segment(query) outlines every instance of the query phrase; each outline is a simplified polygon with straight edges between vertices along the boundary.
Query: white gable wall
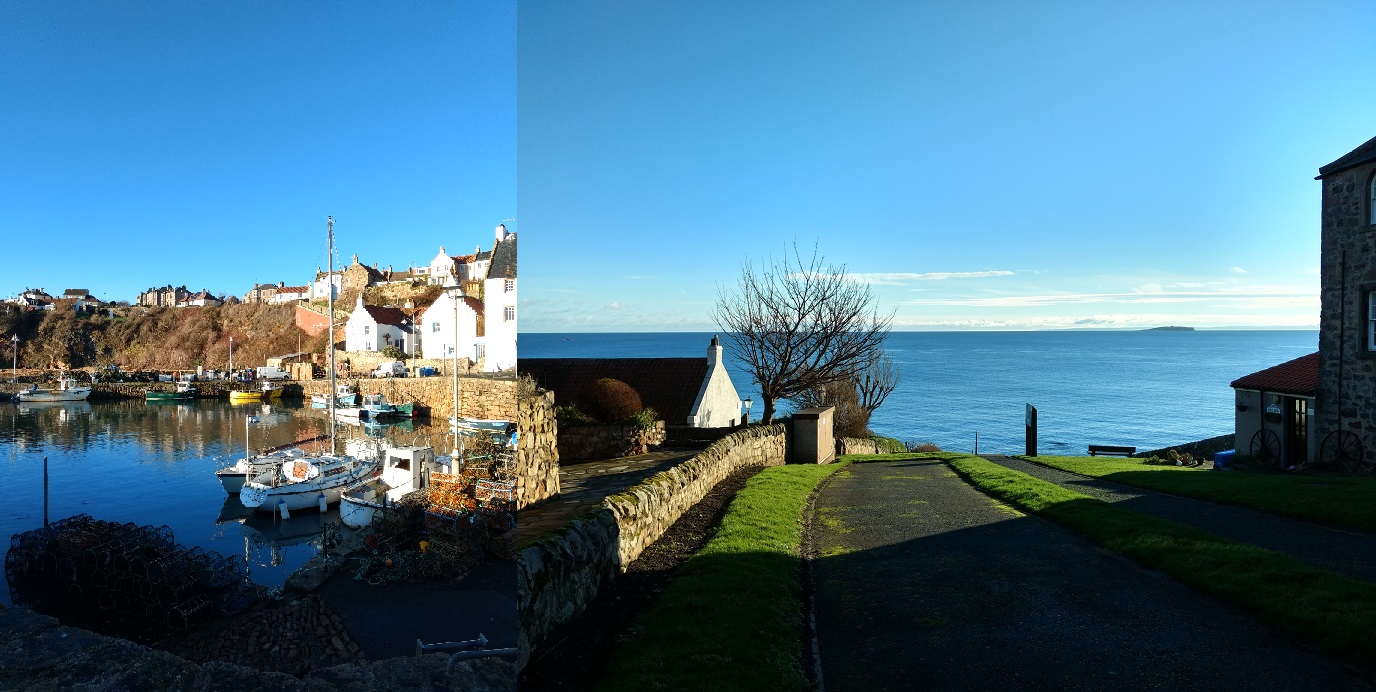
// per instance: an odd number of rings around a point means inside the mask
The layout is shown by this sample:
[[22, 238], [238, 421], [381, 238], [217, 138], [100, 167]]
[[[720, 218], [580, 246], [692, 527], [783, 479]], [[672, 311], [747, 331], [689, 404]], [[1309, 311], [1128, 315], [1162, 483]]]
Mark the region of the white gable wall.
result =
[[517, 328], [516, 311], [517, 302], [516, 279], [510, 279], [510, 290], [507, 290], [507, 279], [495, 278], [484, 281], [485, 336], [483, 340], [485, 349], [485, 372], [495, 372], [515, 367], [517, 352], [516, 338]]
[[[740, 425], [741, 411], [741, 401], [724, 364], [724, 351], [715, 336], [708, 348], [708, 371], [686, 422], [690, 426], [702, 428], [714, 428]], [[665, 421], [670, 424], [682, 424], [676, 421]]]
[[[446, 295], [442, 295], [423, 313], [419, 327], [423, 357], [427, 359], [452, 359], [454, 354], [455, 334], [454, 302]], [[460, 301], [458, 308], [458, 356], [476, 361], [476, 346], [478, 339], [476, 332], [477, 315], [467, 303]]]

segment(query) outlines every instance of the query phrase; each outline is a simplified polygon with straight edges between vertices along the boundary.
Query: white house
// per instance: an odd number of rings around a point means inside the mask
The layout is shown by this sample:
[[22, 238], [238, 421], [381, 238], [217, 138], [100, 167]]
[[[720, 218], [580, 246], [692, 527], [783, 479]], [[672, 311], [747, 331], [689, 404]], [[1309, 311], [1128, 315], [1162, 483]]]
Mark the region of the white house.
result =
[[427, 359], [453, 358], [457, 344], [458, 356], [475, 362], [480, 358], [479, 346], [480, 340], [484, 335], [484, 313], [483, 304], [473, 297], [464, 295], [460, 297], [457, 307], [457, 332], [455, 320], [455, 303], [448, 293], [441, 296], [423, 312], [420, 322], [420, 334], [423, 357]]
[[485, 336], [482, 343], [485, 357], [485, 370], [491, 373], [516, 367], [517, 349], [517, 234], [507, 232], [504, 224], [496, 227], [496, 242], [491, 253], [490, 266], [486, 268], [484, 289]]
[[330, 273], [322, 271], [317, 267], [316, 275], [310, 285], [307, 300], [328, 299], [330, 286], [333, 285], [335, 298], [337, 299], [342, 285], [344, 269], [340, 269]]
[[346, 324], [346, 351], [380, 351], [389, 346], [395, 346], [408, 355], [415, 355], [415, 341], [410, 318], [399, 308], [364, 305], [361, 291], [355, 307]]
[[189, 307], [218, 306], [222, 305], [222, 301], [204, 289], [202, 291], [185, 296], [181, 300], [176, 303], [176, 307]]
[[715, 334], [708, 347], [707, 371], [688, 417], [687, 424], [694, 427], [713, 427], [734, 426], [741, 417], [742, 403], [726, 369], [723, 356], [724, 350], [718, 338]]
[[311, 286], [280, 286], [269, 302], [274, 303], [285, 303], [308, 299], [311, 291]]

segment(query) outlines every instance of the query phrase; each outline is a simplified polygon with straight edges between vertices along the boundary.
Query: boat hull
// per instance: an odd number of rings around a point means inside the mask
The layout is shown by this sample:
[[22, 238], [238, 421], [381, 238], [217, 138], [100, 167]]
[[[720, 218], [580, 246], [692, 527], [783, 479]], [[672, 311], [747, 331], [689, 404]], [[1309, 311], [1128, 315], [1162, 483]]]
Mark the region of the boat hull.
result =
[[181, 401], [192, 400], [195, 395], [186, 393], [149, 391], [145, 393], [145, 401]]
[[78, 388], [67, 390], [31, 390], [18, 392], [17, 398], [20, 403], [56, 402], [64, 402], [85, 401], [91, 392], [91, 388]]
[[343, 523], [352, 528], [360, 528], [370, 524], [377, 510], [381, 509], [381, 504], [343, 496], [340, 502], [340, 516]]
[[232, 403], [254, 403], [262, 401], [262, 392], [245, 392], [231, 391], [229, 394], [229, 401]]
[[230, 470], [224, 470], [215, 472], [226, 492], [232, 495], [239, 494], [246, 482], [248, 475], [246, 472]]
[[260, 512], [278, 512], [279, 501], [285, 502], [287, 509], [293, 511], [311, 508], [318, 509], [319, 495], [324, 493], [327, 505], [338, 503], [347, 487], [371, 475], [375, 469], [373, 464], [360, 464], [357, 468], [347, 473], [339, 474], [325, 483], [307, 482], [270, 487], [250, 481], [244, 484], [239, 493], [241, 503]]

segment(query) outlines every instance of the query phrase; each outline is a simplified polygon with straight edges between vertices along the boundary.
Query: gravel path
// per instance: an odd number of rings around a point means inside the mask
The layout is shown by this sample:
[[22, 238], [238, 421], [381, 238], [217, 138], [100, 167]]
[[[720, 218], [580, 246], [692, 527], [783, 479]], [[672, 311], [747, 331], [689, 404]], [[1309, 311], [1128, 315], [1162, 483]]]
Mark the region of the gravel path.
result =
[[1351, 689], [1359, 684], [1330, 659], [1297, 649], [1262, 624], [1161, 575], [1142, 570], [1049, 523], [1000, 505], [960, 480], [945, 464], [925, 460], [854, 464], [838, 473], [819, 495], [811, 529], [816, 555], [812, 570], [823, 679], [827, 691], [929, 689], [1070, 690], [1074, 689], [1265, 690]]
[[1364, 580], [1376, 582], [1376, 537], [1338, 530], [1243, 509], [1135, 488], [1100, 479], [1093, 479], [1011, 457], [990, 455], [983, 457], [999, 464], [1095, 498], [1158, 517], [1187, 524], [1239, 541], [1288, 554], [1311, 565], [1347, 574]]

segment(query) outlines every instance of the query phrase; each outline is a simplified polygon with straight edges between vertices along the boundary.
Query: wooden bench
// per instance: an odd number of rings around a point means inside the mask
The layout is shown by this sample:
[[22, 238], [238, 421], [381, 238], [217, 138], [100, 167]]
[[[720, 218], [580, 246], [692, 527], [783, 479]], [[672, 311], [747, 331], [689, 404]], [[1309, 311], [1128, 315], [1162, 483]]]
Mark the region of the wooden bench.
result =
[[1136, 451], [1136, 447], [1126, 446], [1088, 445], [1088, 452], [1090, 456], [1105, 455], [1119, 455], [1127, 457], [1133, 455]]

